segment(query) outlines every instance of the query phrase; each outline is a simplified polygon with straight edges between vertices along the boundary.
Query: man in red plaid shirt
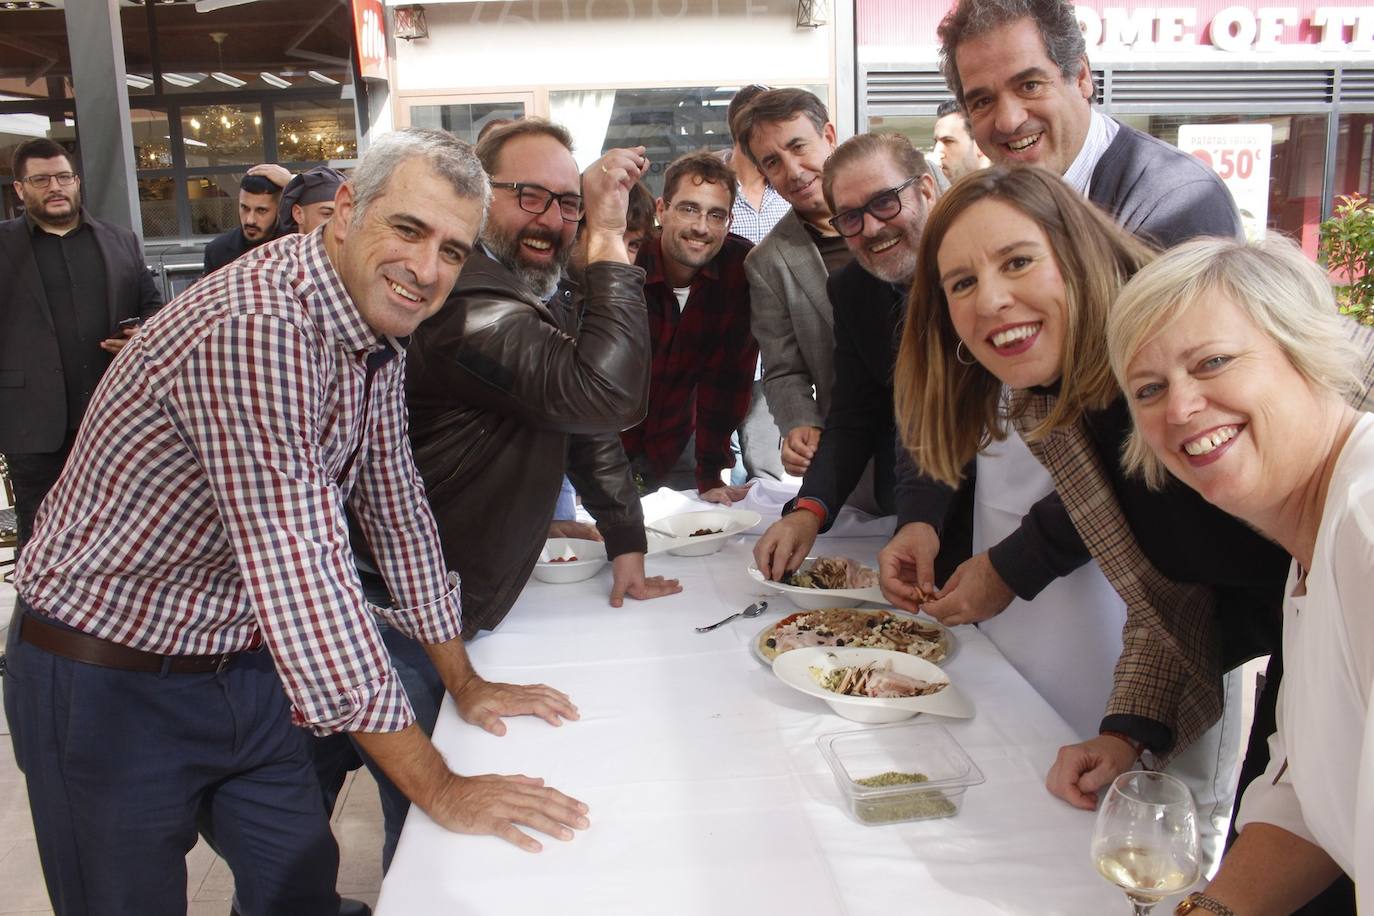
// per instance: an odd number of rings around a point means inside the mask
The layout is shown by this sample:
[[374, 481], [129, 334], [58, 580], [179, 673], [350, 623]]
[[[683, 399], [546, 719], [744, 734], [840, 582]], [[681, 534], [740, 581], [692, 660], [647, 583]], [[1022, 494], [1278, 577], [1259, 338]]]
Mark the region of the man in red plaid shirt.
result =
[[644, 488], [697, 489], [703, 500], [729, 505], [744, 497], [747, 487], [725, 486], [721, 472], [735, 464], [729, 440], [749, 409], [758, 346], [750, 329], [750, 289], [742, 264], [753, 244], [728, 232], [737, 184], [732, 169], [706, 150], [682, 156], [666, 169], [663, 197], [656, 202], [661, 234], [643, 248], [637, 263], [646, 270], [645, 292], [653, 354], [648, 412], [645, 421], [621, 434], [625, 449]]

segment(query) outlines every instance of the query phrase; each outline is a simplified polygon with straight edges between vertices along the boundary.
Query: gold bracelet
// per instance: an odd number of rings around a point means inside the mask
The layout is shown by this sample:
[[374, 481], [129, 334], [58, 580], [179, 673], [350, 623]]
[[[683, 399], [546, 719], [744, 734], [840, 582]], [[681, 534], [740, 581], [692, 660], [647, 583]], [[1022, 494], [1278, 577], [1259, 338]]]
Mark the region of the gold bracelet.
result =
[[1185, 916], [1196, 911], [1205, 911], [1220, 916], [1237, 916], [1236, 912], [1225, 904], [1201, 892], [1194, 892], [1179, 903], [1174, 912], [1175, 916]]

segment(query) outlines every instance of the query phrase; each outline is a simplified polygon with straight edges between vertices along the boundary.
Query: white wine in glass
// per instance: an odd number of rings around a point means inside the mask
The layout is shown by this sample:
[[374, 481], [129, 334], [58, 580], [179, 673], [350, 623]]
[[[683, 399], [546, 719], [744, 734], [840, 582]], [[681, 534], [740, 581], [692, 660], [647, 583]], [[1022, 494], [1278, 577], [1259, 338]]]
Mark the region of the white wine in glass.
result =
[[1195, 805], [1190, 792], [1182, 782], [1166, 774], [1146, 771], [1131, 771], [1116, 778], [1098, 811], [1092, 844], [1092, 856], [1099, 873], [1121, 888], [1134, 906], [1135, 916], [1146, 916], [1161, 899], [1189, 888], [1199, 877], [1199, 844]]

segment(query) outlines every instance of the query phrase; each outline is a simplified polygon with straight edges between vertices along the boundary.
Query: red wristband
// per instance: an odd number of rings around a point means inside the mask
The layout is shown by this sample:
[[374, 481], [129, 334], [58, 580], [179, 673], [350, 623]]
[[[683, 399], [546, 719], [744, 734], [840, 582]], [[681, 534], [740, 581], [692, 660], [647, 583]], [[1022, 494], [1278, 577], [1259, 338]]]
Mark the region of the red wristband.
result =
[[810, 512], [816, 516], [823, 525], [826, 520], [826, 511], [823, 505], [811, 498], [800, 498], [794, 504], [794, 511], [798, 510], [802, 510]]

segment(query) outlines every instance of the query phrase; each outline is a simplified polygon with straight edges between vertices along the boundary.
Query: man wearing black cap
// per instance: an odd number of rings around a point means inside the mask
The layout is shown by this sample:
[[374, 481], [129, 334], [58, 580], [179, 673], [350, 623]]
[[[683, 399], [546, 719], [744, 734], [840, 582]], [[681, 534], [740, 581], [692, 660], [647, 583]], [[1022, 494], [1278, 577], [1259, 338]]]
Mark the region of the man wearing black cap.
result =
[[219, 235], [208, 244], [205, 250], [203, 275], [207, 276], [259, 245], [277, 237], [279, 200], [283, 189], [291, 179], [291, 173], [283, 167], [273, 164], [260, 164], [251, 168], [240, 182], [239, 201], [240, 227]]
[[319, 166], [294, 176], [282, 191], [278, 216], [279, 234], [284, 235], [297, 232], [307, 235], [328, 220], [334, 213], [334, 199], [338, 188], [347, 179], [343, 173], [327, 166]]

